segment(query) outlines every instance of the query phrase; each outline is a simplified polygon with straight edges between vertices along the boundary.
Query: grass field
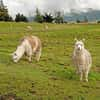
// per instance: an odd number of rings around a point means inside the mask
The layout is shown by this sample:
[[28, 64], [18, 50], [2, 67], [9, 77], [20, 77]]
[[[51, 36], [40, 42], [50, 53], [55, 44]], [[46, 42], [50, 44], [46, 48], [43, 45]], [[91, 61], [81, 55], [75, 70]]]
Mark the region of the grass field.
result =
[[[14, 94], [18, 97], [22, 98], [24, 100], [100, 100], [100, 25], [98, 24], [93, 25], [83, 24], [84, 25], [78, 24], [69, 24], [71, 25], [63, 24], [48, 24], [49, 29], [48, 30], [44, 30], [44, 26], [43, 24], [31, 23], [9, 23], [1, 22], [0, 25], [0, 93], [1, 95], [8, 94]], [[75, 69], [73, 64], [72, 63], [71, 59], [72, 53], [74, 46], [74, 38], [76, 37], [80, 39], [84, 38], [86, 39], [85, 44], [86, 48], [91, 52], [93, 59], [93, 63], [90, 74], [89, 75], [89, 82], [81, 82], [80, 83], [79, 78], [75, 73]], [[42, 56], [41, 57], [40, 62], [32, 61], [34, 62], [30, 63], [23, 57], [17, 64], [12, 62], [11, 56], [10, 55], [16, 48], [19, 43], [20, 38], [21, 38], [26, 35], [37, 35], [41, 39], [43, 46]], [[27, 30], [28, 25], [32, 26], [33, 30], [31, 31]]]

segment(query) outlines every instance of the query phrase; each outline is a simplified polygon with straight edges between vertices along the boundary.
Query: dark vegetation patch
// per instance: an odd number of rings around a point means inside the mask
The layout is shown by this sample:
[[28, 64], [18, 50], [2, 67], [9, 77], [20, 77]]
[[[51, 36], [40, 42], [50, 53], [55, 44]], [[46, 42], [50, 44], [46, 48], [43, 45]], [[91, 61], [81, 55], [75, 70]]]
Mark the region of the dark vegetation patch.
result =
[[10, 94], [0, 95], [0, 100], [23, 100], [21, 97], [17, 97], [15, 94], [9, 93]]

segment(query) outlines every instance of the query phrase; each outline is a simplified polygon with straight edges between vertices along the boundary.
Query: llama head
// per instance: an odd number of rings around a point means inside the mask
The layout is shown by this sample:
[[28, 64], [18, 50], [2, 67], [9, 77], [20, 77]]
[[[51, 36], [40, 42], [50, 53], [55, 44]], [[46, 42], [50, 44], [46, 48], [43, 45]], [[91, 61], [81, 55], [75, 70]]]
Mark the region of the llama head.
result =
[[75, 44], [75, 49], [78, 51], [80, 51], [84, 49], [84, 43], [83, 43], [85, 39], [81, 40], [77, 40], [77, 38]]
[[22, 46], [18, 46], [16, 50], [12, 55], [12, 58], [15, 63], [17, 63], [23, 55], [24, 54], [24, 50]]
[[17, 52], [14, 52], [12, 55], [12, 57], [13, 61], [17, 63], [19, 59]]

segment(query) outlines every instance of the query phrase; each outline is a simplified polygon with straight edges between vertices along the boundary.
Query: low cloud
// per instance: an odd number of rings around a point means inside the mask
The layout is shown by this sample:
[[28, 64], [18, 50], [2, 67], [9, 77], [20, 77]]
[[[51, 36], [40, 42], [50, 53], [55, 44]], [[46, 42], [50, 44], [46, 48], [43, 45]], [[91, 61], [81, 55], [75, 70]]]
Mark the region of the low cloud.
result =
[[96, 10], [100, 10], [100, 1], [98, 0], [4, 0], [4, 3], [8, 8], [10, 15], [15, 16], [17, 12], [18, 13], [19, 12], [24, 14], [28, 16], [33, 15], [34, 15], [34, 12], [36, 8], [38, 8], [42, 11], [40, 12], [48, 12], [46, 11], [51, 12], [57, 11], [61, 10], [59, 11], [69, 12], [73, 9], [80, 11], [85, 11], [89, 8], [96, 9]]

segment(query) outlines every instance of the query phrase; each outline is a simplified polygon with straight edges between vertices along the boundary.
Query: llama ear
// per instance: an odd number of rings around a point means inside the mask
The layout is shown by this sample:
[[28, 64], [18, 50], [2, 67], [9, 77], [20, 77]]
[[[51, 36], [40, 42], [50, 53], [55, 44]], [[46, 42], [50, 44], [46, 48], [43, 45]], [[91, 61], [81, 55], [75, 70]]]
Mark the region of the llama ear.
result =
[[85, 38], [83, 38], [82, 41], [85, 42]]
[[76, 38], [73, 40], [78, 41], [78, 39]]

